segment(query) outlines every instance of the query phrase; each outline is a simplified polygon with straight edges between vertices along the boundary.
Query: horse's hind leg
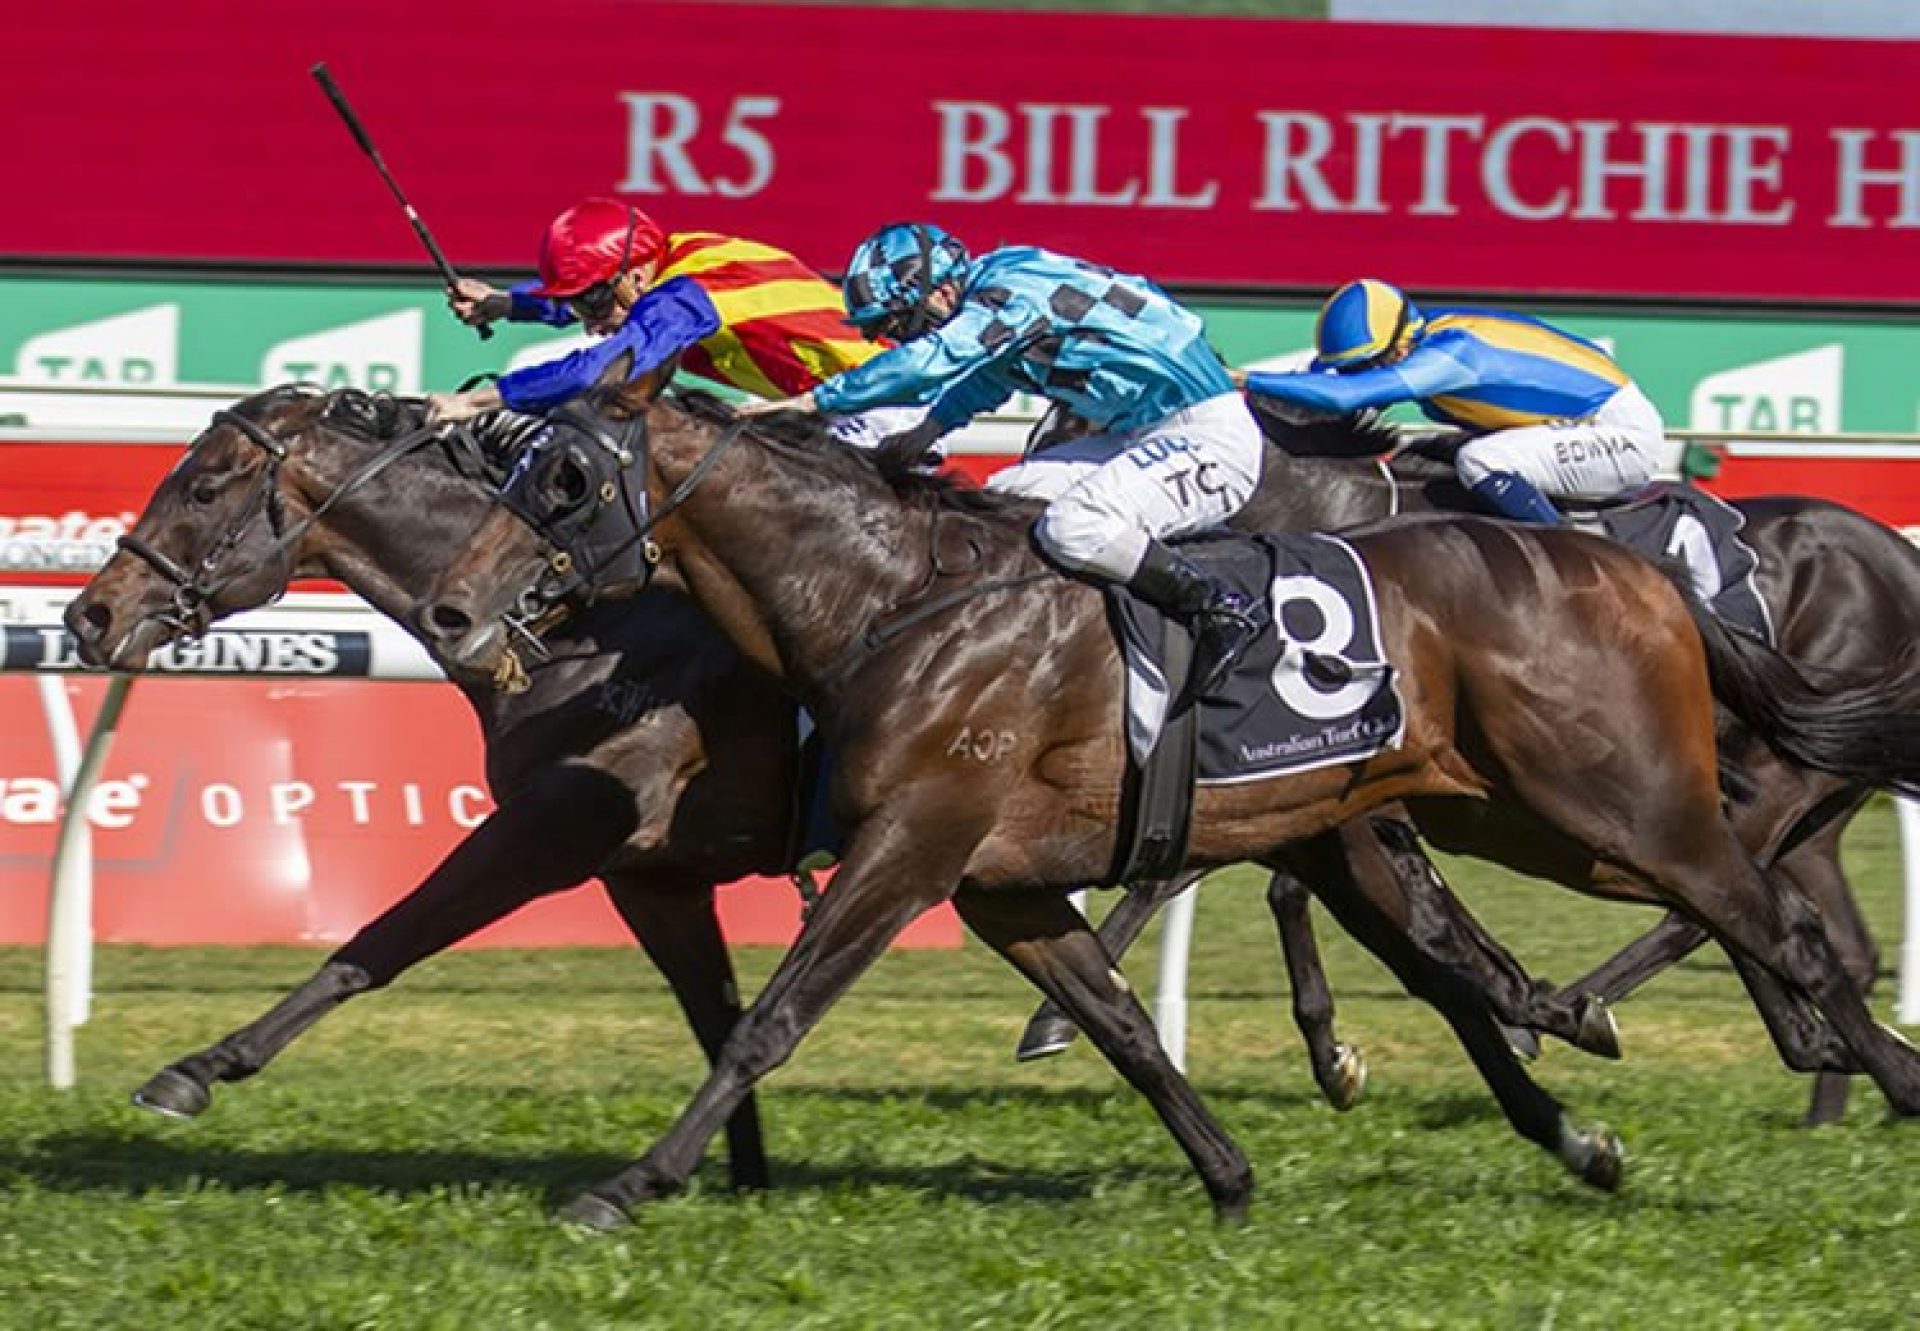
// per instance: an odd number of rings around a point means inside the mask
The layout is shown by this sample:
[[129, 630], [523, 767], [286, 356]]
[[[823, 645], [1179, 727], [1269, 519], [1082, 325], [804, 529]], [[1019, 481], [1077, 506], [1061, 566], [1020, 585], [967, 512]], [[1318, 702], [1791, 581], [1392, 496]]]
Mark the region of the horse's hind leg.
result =
[[[1723, 819], [1693, 830], [1689, 844], [1664, 863], [1643, 862], [1635, 869], [1703, 923], [1729, 950], [1741, 953], [1787, 985], [1792, 997], [1809, 998], [1900, 1115], [1920, 1115], [1920, 1053], [1872, 1018], [1855, 982], [1843, 966], [1819, 913], [1794, 885], [1783, 878], [1769, 882], [1752, 863]], [[1675, 810], [1670, 826], [1686, 826]], [[1782, 1057], [1793, 1057], [1784, 1044]]]
[[[1768, 876], [1792, 882], [1819, 909], [1848, 974], [1864, 1000], [1870, 997], [1878, 969], [1878, 950], [1840, 867], [1838, 850], [1845, 819], [1839, 819], [1776, 862]], [[1839, 1122], [1844, 1116], [1850, 1083], [1844, 1075], [1824, 1070], [1817, 1074], [1804, 1124], [1816, 1127]]]
[[[1169, 879], [1130, 886], [1098, 927], [1098, 936], [1108, 955], [1116, 962], [1124, 956], [1154, 916], [1177, 896], [1197, 884], [1203, 873], [1192, 870]], [[1056, 1055], [1070, 1046], [1079, 1029], [1051, 999], [1044, 1000], [1030, 1018], [1016, 1048], [1016, 1060], [1027, 1061]]]
[[1044, 893], [960, 891], [954, 906], [971, 929], [1037, 985], [1076, 1022], [1127, 1081], [1148, 1099], [1201, 1176], [1220, 1220], [1243, 1218], [1252, 1192], [1252, 1170], [1241, 1151], [1226, 1134], [1167, 1055], [1149, 1017], [1079, 913], [1063, 897]]
[[1285, 867], [1276, 867], [1271, 876], [1266, 898], [1278, 932], [1288, 973], [1293, 1017], [1307, 1046], [1312, 1072], [1326, 1099], [1337, 1110], [1346, 1111], [1356, 1104], [1367, 1081], [1367, 1064], [1358, 1050], [1337, 1040], [1334, 1027], [1334, 1000], [1324, 971], [1310, 915], [1311, 894], [1306, 884]]
[[1555, 1155], [1584, 1181], [1610, 1191], [1618, 1187], [1625, 1157], [1617, 1137], [1605, 1131], [1582, 1132], [1573, 1127], [1559, 1103], [1534, 1082], [1511, 1049], [1480, 988], [1466, 976], [1435, 960], [1412, 941], [1404, 927], [1356, 884], [1345, 849], [1337, 837], [1328, 834], [1289, 848], [1289, 857], [1309, 876], [1315, 891], [1343, 926], [1390, 968], [1412, 994], [1433, 1006], [1453, 1029], [1517, 1132]]
[[464, 839], [428, 878], [339, 949], [319, 970], [257, 1020], [158, 1072], [134, 1094], [134, 1103], [174, 1117], [195, 1117], [209, 1107], [214, 1083], [240, 1081], [257, 1073], [305, 1031], [348, 998], [388, 984], [407, 969], [540, 896], [573, 886], [595, 872], [632, 831], [635, 818], [631, 798], [621, 796], [611, 778], [584, 768], [556, 769], [512, 797]]
[[[713, 884], [702, 879], [675, 882], [631, 873], [609, 873], [603, 877], [612, 900], [627, 926], [669, 983], [711, 1067], [742, 1014], [737, 984], [715, 908]], [[743, 1099], [726, 1125], [731, 1185], [741, 1191], [769, 1187], [769, 1175], [756, 1099], [751, 1093]]]

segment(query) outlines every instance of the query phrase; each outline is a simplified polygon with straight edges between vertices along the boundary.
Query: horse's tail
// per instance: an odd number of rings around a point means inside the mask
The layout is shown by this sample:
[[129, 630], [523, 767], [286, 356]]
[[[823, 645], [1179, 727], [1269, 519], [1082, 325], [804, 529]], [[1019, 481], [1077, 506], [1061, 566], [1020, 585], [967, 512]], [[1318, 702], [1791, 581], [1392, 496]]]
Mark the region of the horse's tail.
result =
[[1911, 644], [1877, 678], [1813, 681], [1798, 665], [1756, 637], [1725, 624], [1699, 600], [1683, 569], [1667, 568], [1705, 645], [1712, 690], [1717, 699], [1775, 750], [1796, 764], [1920, 798], [1920, 655]]

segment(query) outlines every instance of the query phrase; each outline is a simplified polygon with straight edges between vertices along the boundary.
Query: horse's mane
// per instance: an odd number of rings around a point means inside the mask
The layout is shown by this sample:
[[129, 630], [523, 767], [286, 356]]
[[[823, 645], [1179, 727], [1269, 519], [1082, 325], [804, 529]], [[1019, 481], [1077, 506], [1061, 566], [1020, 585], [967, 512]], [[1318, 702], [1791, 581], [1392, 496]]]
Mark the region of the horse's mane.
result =
[[1272, 400], [1250, 393], [1247, 401], [1265, 437], [1277, 447], [1293, 456], [1373, 459], [1393, 450], [1400, 441], [1392, 425], [1376, 411], [1350, 416], [1297, 415]]
[[1421, 484], [1433, 481], [1450, 481], [1457, 477], [1451, 451], [1459, 442], [1453, 438], [1436, 444], [1416, 438], [1410, 443], [1382, 413], [1369, 411], [1353, 416], [1297, 416], [1259, 395], [1248, 395], [1249, 404], [1267, 442], [1291, 457], [1309, 459], [1375, 460], [1391, 453], [1392, 474], [1404, 481]]
[[[983, 516], [1013, 515], [1024, 506], [1018, 498], [990, 492], [949, 476], [918, 468], [889, 449], [864, 450], [837, 439], [820, 416], [795, 411], [752, 417], [749, 434], [773, 451], [803, 462], [815, 470], [859, 484], [884, 483], [904, 503]], [[677, 390], [664, 401], [705, 424], [726, 427], [740, 419], [731, 406], [713, 394], [700, 390]]]
[[[376, 443], [390, 442], [426, 429], [426, 398], [367, 391], [349, 387], [326, 392], [321, 418], [328, 427]], [[477, 449], [490, 481], [499, 482], [528, 442], [545, 427], [542, 418], [499, 409], [456, 426]], [[292, 384], [272, 389], [259, 398], [265, 406], [292, 396], [310, 397], [315, 390], [312, 385]], [[462, 452], [449, 437], [446, 455], [458, 470]]]

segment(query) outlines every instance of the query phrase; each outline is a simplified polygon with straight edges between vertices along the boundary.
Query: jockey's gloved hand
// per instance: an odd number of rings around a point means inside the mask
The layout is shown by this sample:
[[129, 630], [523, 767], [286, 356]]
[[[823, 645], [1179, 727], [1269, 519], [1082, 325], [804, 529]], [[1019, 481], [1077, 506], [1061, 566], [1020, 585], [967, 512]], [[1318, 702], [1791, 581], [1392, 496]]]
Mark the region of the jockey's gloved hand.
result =
[[512, 302], [510, 295], [477, 278], [462, 276], [449, 283], [446, 289], [449, 307], [461, 322], [473, 326], [507, 319], [511, 312]]

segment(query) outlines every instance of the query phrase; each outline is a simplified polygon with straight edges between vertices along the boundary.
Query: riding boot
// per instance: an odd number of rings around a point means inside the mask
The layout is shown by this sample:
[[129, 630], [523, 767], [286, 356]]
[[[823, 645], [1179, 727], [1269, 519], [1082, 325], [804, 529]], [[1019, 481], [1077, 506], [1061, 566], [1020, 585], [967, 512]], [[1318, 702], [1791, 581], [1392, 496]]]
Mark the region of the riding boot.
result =
[[1140, 564], [1126, 585], [1144, 600], [1193, 629], [1196, 637], [1190, 696], [1197, 698], [1214, 692], [1227, 679], [1235, 662], [1271, 624], [1266, 607], [1225, 585], [1161, 542], [1150, 541]]
[[1471, 486], [1472, 493], [1498, 515], [1520, 522], [1551, 526], [1562, 524], [1563, 518], [1551, 501], [1529, 480], [1513, 472], [1493, 472]]

